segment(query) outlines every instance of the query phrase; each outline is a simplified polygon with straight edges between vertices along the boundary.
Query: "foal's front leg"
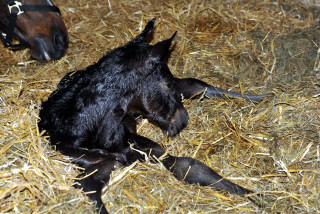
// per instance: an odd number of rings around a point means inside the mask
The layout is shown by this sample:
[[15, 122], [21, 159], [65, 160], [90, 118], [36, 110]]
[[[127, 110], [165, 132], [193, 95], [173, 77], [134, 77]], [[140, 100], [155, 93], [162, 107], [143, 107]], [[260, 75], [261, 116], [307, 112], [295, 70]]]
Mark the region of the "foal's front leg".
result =
[[97, 211], [101, 214], [107, 214], [108, 212], [105, 207], [101, 198], [101, 193], [103, 188], [108, 182], [110, 178], [111, 172], [121, 167], [123, 162], [122, 158], [118, 155], [110, 153], [103, 149], [88, 149], [77, 147], [73, 147], [66, 144], [59, 144], [57, 148], [65, 155], [72, 157], [74, 163], [78, 164], [85, 169], [82, 174], [78, 175], [79, 181], [78, 179], [74, 186], [75, 187], [83, 190], [91, 200], [96, 202], [96, 207]]
[[226, 98], [225, 94], [226, 95], [228, 95], [236, 97], [242, 97], [249, 100], [258, 101], [265, 97], [273, 95], [271, 94], [255, 95], [249, 94], [244, 94], [243, 97], [241, 93], [240, 93], [229, 91], [224, 90], [220, 88], [215, 87], [197, 79], [191, 78], [182, 78], [184, 79], [175, 78], [175, 87], [178, 93], [183, 95], [184, 98], [187, 99], [195, 95], [196, 94], [201, 93], [193, 98], [197, 98], [201, 96], [203, 94], [200, 92], [204, 92], [206, 97], [210, 98], [215, 97], [219, 97]]
[[[168, 155], [160, 162], [171, 172], [172, 172], [175, 177], [184, 181], [190, 184], [198, 184], [202, 186], [210, 186], [227, 191], [233, 194], [242, 195], [248, 194], [253, 192], [240, 186], [225, 179], [215, 172], [210, 168], [208, 166], [197, 160], [189, 157], [177, 157]], [[149, 155], [154, 156], [158, 158], [164, 154], [164, 150], [162, 149], [160, 145], [144, 137], [137, 135], [132, 135], [130, 140], [133, 145], [133, 149], [139, 150]], [[128, 158], [133, 157], [136, 159], [143, 159], [143, 155], [136, 151], [132, 150], [127, 154]]]
[[212, 186], [218, 189], [221, 189], [229, 192], [233, 194], [241, 195], [245, 195], [251, 193], [251, 191], [229, 181], [221, 176], [206, 165], [199, 161], [195, 159], [188, 157], [177, 157], [168, 155], [162, 162], [168, 170], [169, 170], [173, 173], [175, 177], [184, 181], [189, 184], [197, 184], [201, 186]]
[[123, 165], [115, 158], [111, 156], [110, 157], [106, 157], [98, 162], [87, 167], [86, 168], [83, 173], [78, 176], [79, 180], [76, 182], [75, 187], [83, 190], [91, 200], [96, 202], [96, 208], [99, 214], [109, 214], [101, 198], [102, 189], [109, 181], [111, 173], [115, 170], [121, 167]]

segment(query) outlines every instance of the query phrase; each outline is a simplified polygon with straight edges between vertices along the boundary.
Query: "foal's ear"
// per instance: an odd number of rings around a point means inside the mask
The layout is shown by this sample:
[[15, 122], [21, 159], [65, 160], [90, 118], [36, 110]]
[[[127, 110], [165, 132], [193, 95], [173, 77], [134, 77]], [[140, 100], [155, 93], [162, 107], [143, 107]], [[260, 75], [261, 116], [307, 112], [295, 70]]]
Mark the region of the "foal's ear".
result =
[[154, 29], [154, 25], [156, 18], [154, 18], [148, 22], [144, 30], [135, 38], [130, 42], [133, 43], [140, 43], [144, 41], [146, 37], [150, 35], [153, 31]]
[[158, 59], [162, 60], [166, 58], [167, 57], [169, 53], [169, 49], [171, 45], [173, 40], [175, 37], [177, 33], [178, 32], [175, 32], [172, 37], [166, 40], [159, 42], [152, 47], [151, 56]]

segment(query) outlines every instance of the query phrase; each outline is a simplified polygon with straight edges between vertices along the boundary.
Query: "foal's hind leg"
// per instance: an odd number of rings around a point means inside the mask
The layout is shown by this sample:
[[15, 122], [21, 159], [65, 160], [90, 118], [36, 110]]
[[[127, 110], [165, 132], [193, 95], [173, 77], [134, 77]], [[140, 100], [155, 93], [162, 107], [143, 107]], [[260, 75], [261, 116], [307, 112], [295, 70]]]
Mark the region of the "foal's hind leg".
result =
[[[240, 186], [225, 179], [215, 172], [210, 168], [208, 166], [197, 160], [189, 157], [177, 157], [168, 155], [161, 161], [163, 164], [175, 177], [184, 181], [190, 184], [198, 184], [202, 186], [210, 186], [227, 191], [233, 194], [244, 195], [253, 192]], [[144, 137], [136, 135], [133, 135], [131, 141], [135, 149], [142, 151], [147, 154], [149, 154], [158, 158], [164, 154], [164, 150], [160, 146], [160, 145]], [[140, 153], [133, 151], [128, 155], [132, 157], [138, 158], [140, 155], [140, 159], [144, 157]], [[131, 154], [135, 152], [135, 155]]]
[[220, 97], [225, 98], [227, 94], [228, 95], [236, 97], [242, 97], [249, 100], [258, 101], [265, 97], [273, 95], [271, 94], [265, 94], [261, 95], [247, 94], [242, 95], [241, 93], [233, 92], [224, 90], [220, 88], [215, 87], [197, 79], [191, 78], [182, 78], [184, 79], [175, 78], [175, 87], [178, 93], [180, 93], [187, 99], [197, 94], [194, 98], [198, 98], [203, 94], [200, 92], [205, 92], [205, 96], [210, 98], [215, 97]]

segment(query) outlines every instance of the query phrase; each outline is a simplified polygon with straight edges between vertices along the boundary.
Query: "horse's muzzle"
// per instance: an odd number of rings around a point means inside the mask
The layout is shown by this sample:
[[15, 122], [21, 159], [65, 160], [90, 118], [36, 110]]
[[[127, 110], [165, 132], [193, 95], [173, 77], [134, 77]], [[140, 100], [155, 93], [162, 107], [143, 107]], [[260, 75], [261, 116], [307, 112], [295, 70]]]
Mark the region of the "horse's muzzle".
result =
[[30, 46], [31, 50], [31, 57], [39, 61], [44, 62], [50, 61], [52, 60], [56, 60], [60, 58], [65, 54], [68, 47], [68, 36], [65, 32], [62, 31], [55, 33], [49, 39], [46, 35], [40, 34], [34, 37], [31, 42]]

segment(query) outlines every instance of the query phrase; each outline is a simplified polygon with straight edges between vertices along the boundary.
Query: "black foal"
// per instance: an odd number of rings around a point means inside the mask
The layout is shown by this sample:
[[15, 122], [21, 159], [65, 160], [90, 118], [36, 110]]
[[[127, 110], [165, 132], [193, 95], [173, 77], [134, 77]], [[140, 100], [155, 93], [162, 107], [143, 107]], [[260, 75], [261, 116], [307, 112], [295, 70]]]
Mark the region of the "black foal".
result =
[[[144, 42], [145, 38], [153, 32], [155, 19], [149, 21], [142, 33], [124, 46], [113, 50], [106, 54], [101, 60], [85, 69], [67, 74], [60, 82], [57, 89], [50, 96], [48, 101], [44, 102], [41, 109], [39, 126], [40, 130], [46, 130], [46, 134], [50, 136], [50, 143], [65, 155], [72, 157], [73, 161], [85, 169], [81, 177], [96, 170], [98, 171], [80, 181], [76, 188], [82, 188], [86, 192], [95, 192], [87, 196], [97, 202], [97, 210], [101, 213], [108, 213], [101, 199], [101, 190], [109, 180], [112, 171], [123, 166], [127, 166], [137, 160], [144, 160], [144, 157], [138, 150], [157, 158], [161, 157], [165, 152], [158, 144], [136, 133], [136, 115], [142, 115], [152, 123], [161, 128], [166, 135], [173, 136], [177, 134], [188, 124], [188, 114], [181, 101], [181, 93], [185, 99], [197, 93], [204, 93], [207, 97], [230, 95], [242, 97], [239, 93], [229, 92], [214, 87], [196, 79], [178, 79], [173, 76], [167, 64], [168, 53], [175, 34], [170, 38], [153, 45]], [[206, 165], [192, 158], [167, 155], [161, 160], [164, 166], [178, 178], [190, 184], [198, 184], [204, 186], [211, 186], [222, 189], [234, 194], [244, 195], [252, 192], [223, 178]], [[245, 95], [247, 99], [258, 100], [266, 95]]]

